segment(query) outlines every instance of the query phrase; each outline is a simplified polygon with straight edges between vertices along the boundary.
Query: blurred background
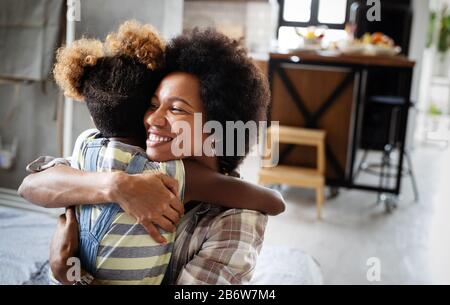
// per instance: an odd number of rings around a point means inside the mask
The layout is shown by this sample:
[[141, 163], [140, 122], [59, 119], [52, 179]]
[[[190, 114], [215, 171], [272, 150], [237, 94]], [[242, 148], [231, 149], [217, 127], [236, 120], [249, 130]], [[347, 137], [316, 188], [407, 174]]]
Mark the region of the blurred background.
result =
[[448, 146], [450, 131], [450, 0], [390, 0], [370, 1], [348, 0], [130, 0], [125, 2], [114, 0], [0, 0], [0, 283], [43, 283], [48, 255], [48, 244], [58, 211], [46, 211], [34, 207], [17, 196], [16, 190], [25, 176], [25, 165], [42, 155], [69, 156], [78, 133], [92, 126], [86, 107], [64, 98], [52, 79], [51, 72], [56, 49], [68, 40], [84, 36], [102, 39], [124, 21], [131, 18], [154, 25], [166, 39], [194, 28], [213, 27], [231, 37], [242, 41], [254, 62], [270, 81], [272, 98], [268, 119], [280, 122], [280, 165], [269, 169], [260, 168], [260, 158], [250, 156], [241, 167], [243, 178], [279, 190], [289, 203], [285, 213], [269, 220], [255, 283], [304, 284], [409, 284], [450, 283], [450, 223], [447, 218], [450, 213], [450, 152]]

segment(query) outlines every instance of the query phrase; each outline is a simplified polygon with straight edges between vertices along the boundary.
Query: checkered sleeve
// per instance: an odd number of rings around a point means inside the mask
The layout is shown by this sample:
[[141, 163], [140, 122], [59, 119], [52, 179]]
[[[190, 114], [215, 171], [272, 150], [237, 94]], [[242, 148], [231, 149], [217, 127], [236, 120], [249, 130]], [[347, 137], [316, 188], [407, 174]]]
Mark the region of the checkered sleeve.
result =
[[267, 216], [255, 211], [235, 209], [229, 209], [215, 217], [209, 224], [203, 224], [209, 229], [205, 239], [201, 244], [201, 248], [196, 254], [183, 268], [180, 272], [176, 284], [180, 285], [187, 284], [211, 284], [215, 285], [226, 284], [247, 284], [251, 279], [263, 241], [264, 233], [267, 222]]
[[30, 173], [36, 173], [58, 165], [62, 165], [71, 166], [71, 161], [70, 157], [68, 158], [57, 158], [50, 156], [41, 156], [27, 165], [26, 170]]

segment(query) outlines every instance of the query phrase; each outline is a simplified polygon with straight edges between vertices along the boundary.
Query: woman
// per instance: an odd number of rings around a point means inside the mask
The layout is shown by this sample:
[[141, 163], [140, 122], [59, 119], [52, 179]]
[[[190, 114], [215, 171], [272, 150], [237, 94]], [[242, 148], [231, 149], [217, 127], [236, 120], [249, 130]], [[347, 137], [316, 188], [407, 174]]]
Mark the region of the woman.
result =
[[[202, 113], [203, 120], [215, 120], [223, 126], [222, 144], [224, 148], [233, 145], [236, 149], [238, 137], [232, 137], [232, 143], [225, 127], [226, 121], [258, 121], [263, 119], [269, 98], [267, 83], [248, 58], [245, 52], [237, 43], [214, 31], [209, 30], [202, 32], [196, 31], [176, 38], [168, 45], [166, 52], [167, 73], [157, 90], [151, 106], [145, 117], [145, 124], [148, 131], [147, 152], [150, 159], [157, 161], [173, 159], [170, 142], [154, 142], [155, 135], [167, 139], [171, 138], [172, 126], [178, 121], [186, 122], [194, 129], [194, 113]], [[267, 219], [265, 215], [252, 211], [231, 209], [227, 210], [204, 203], [193, 203], [186, 206], [187, 213], [179, 223], [172, 259], [165, 279], [165, 283], [190, 284], [208, 283], [213, 284], [241, 284], [247, 282], [255, 265], [257, 254], [262, 244], [264, 230]], [[145, 223], [149, 221], [156, 224], [161, 217], [170, 218], [164, 214], [168, 207], [179, 205], [167, 186], [170, 182], [160, 180], [158, 176], [145, 177], [141, 175], [129, 176], [125, 174], [93, 173], [80, 172], [65, 166], [58, 166], [27, 177], [20, 188], [19, 193], [30, 201], [48, 207], [57, 207], [78, 204], [94, 204], [100, 202], [118, 202], [125, 211]], [[52, 244], [52, 263], [57, 264], [76, 254], [76, 239], [73, 234], [76, 223], [70, 212], [66, 223], [61, 217], [59, 228]], [[195, 158], [204, 165], [224, 174], [231, 174], [243, 159], [242, 155], [209, 156], [202, 154]], [[245, 154], [248, 153], [252, 139], [248, 135], [245, 139]], [[153, 199], [157, 199], [159, 205], [156, 210], [152, 204]], [[192, 132], [191, 143], [198, 141]], [[179, 219], [170, 219], [175, 223]]]

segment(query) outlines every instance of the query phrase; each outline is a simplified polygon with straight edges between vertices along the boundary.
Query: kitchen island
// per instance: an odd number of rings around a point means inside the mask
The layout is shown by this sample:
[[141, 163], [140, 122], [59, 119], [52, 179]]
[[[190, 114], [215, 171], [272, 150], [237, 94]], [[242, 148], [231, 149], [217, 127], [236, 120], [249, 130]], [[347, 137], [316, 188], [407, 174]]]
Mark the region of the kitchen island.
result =
[[[272, 103], [269, 112], [269, 121], [279, 121], [281, 125], [325, 130], [327, 134], [326, 149], [327, 161], [326, 177], [327, 185], [399, 194], [400, 190], [404, 146], [410, 101], [410, 95], [413, 70], [415, 63], [403, 56], [380, 56], [355, 54], [351, 55], [330, 51], [300, 51], [296, 52], [270, 52], [268, 64], [268, 77], [271, 85]], [[400, 141], [398, 148], [398, 161], [394, 184], [388, 187], [371, 184], [357, 183], [354, 178], [357, 153], [361, 142], [361, 132], [363, 124], [364, 108], [369, 96], [380, 95], [401, 97], [404, 102], [401, 106], [401, 119], [399, 123]], [[280, 146], [280, 164], [304, 166], [313, 166], [315, 162], [315, 153], [311, 148], [288, 145]]]

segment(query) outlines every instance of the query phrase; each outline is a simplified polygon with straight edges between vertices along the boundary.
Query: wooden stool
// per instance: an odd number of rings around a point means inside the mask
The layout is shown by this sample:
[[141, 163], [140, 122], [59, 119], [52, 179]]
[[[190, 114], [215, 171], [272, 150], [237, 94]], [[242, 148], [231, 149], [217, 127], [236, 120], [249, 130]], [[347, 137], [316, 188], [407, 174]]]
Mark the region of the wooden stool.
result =
[[[278, 129], [279, 135], [279, 143], [309, 146], [317, 147], [317, 168], [308, 168], [293, 166], [277, 165], [279, 166], [262, 168], [259, 173], [259, 183], [264, 185], [274, 183], [314, 189], [316, 190], [317, 217], [321, 219], [321, 209], [324, 202], [325, 174], [325, 131], [283, 126], [273, 128], [269, 128], [267, 132], [267, 137], [271, 137]], [[278, 145], [278, 143], [273, 143], [274, 145]]]

